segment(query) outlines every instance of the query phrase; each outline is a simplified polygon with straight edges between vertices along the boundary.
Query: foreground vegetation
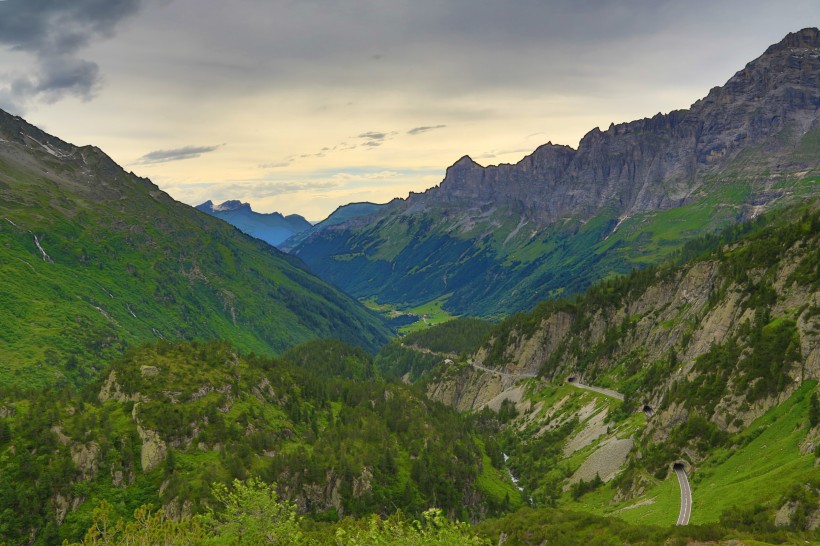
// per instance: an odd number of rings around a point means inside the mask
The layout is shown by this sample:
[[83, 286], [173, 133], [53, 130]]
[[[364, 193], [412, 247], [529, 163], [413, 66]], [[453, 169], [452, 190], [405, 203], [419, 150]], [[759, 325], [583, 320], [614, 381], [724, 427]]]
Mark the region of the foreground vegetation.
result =
[[189, 343], [160, 342], [127, 351], [100, 379], [82, 390], [54, 390], [31, 394], [9, 390], [0, 394], [0, 533], [11, 544], [51, 544], [63, 538], [76, 540], [90, 524], [93, 506], [107, 501], [111, 518], [125, 517], [145, 503], [164, 507], [169, 517], [201, 512], [216, 501], [210, 484], [254, 477], [279, 484], [280, 493], [317, 521], [335, 521], [346, 515], [390, 514], [398, 510], [414, 518], [433, 506], [452, 518], [472, 520], [503, 512], [517, 493], [504, 473], [493, 467], [481, 435], [473, 431], [464, 417], [403, 385], [385, 383], [376, 377], [371, 357], [366, 352], [335, 341], [322, 341], [295, 348], [279, 359], [241, 355], [225, 342]]
[[591, 515], [552, 509], [523, 509], [503, 518], [487, 521], [475, 527], [448, 520], [438, 508], [425, 511], [418, 520], [409, 518], [399, 512], [386, 517], [374, 516], [358, 520], [348, 518], [336, 524], [315, 524], [299, 516], [293, 504], [280, 499], [274, 486], [252, 479], [245, 482], [235, 481], [229, 486], [214, 486], [215, 506], [201, 515], [170, 519], [161, 510], [153, 511], [149, 505], [139, 508], [130, 520], [112, 519], [110, 506], [103, 502], [94, 512], [94, 521], [82, 540], [64, 546], [82, 546], [150, 544], [181, 545], [286, 544], [296, 546], [317, 546], [321, 545], [354, 546], [400, 545], [409, 546], [488, 546], [502, 543], [512, 546], [554, 543], [562, 546], [688, 544], [692, 542], [718, 544], [736, 544], [738, 540], [754, 540], [754, 544], [796, 544], [811, 539], [809, 535], [781, 531], [767, 534], [762, 540], [754, 539], [751, 533], [717, 525], [697, 527], [667, 528], [631, 525], [616, 519], [606, 519]]
[[424, 512], [420, 520], [410, 520], [399, 514], [383, 519], [376, 517], [359, 521], [352, 520], [320, 530], [305, 530], [294, 504], [279, 499], [274, 486], [252, 479], [246, 482], [234, 481], [230, 488], [223, 485], [214, 487], [215, 509], [210, 508], [201, 516], [170, 519], [161, 510], [153, 512], [150, 506], [140, 507], [131, 521], [111, 519], [111, 506], [103, 502], [94, 512], [94, 522], [82, 540], [69, 546], [127, 545], [138, 544], [194, 545], [270, 544], [307, 545], [336, 544], [340, 546], [357, 546], [389, 544], [444, 546], [485, 545], [490, 543], [479, 537], [467, 524], [450, 522], [436, 508]]

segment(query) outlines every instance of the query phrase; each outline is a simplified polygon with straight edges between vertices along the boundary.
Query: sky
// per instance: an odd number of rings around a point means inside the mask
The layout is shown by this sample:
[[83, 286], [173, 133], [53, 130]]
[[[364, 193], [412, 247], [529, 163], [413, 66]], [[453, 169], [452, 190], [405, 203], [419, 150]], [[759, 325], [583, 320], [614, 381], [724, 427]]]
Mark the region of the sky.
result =
[[788, 33], [820, 24], [820, 4], [815, 0], [790, 0], [787, 4], [765, 0], [263, 0], [0, 0], [0, 107], [69, 142], [98, 146], [127, 170], [148, 178], [176, 199], [191, 205], [239, 198], [260, 212], [298, 213], [316, 222], [343, 204], [360, 201], [383, 202], [438, 185], [448, 166], [466, 154], [482, 165], [516, 162], [547, 141], [574, 147], [589, 130], [688, 107]]

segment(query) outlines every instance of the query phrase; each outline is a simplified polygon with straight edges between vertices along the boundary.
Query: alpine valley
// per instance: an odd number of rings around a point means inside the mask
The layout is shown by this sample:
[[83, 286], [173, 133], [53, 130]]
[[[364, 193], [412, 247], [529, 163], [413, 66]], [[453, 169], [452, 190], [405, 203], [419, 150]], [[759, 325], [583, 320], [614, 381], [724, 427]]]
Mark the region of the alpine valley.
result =
[[[482, 167], [466, 157], [455, 163], [437, 188], [383, 205], [354, 202], [313, 227], [295, 217], [258, 216], [240, 202], [206, 203], [204, 212], [176, 202], [152, 183], [122, 169], [95, 146], [76, 147], [0, 110], [0, 545], [96, 544], [591, 545], [819, 544], [820, 510], [820, 30], [806, 29], [785, 38], [689, 109], [588, 133], [576, 149], [546, 144], [515, 165]], [[442, 306], [457, 318], [397, 336], [382, 317], [343, 291], [384, 310]], [[270, 220], [294, 235], [270, 247], [249, 227]]]
[[318, 228], [291, 250], [321, 277], [355, 296], [405, 308], [438, 301], [451, 314], [497, 318], [532, 307], [539, 300], [580, 293], [593, 283], [669, 257], [688, 240], [818, 193], [820, 138], [818, 79], [820, 75], [820, 37], [814, 28], [789, 35], [690, 108], [588, 132], [576, 149], [547, 143], [516, 164], [481, 167], [466, 155], [450, 167], [439, 186], [374, 210], [370, 215]]
[[96, 147], [75, 147], [45, 133], [17, 118], [0, 111], [0, 239], [2, 245], [0, 383], [32, 387], [69, 381], [81, 383], [96, 377], [102, 362], [120, 353], [125, 346], [155, 339], [229, 338], [242, 350], [278, 353], [300, 341], [331, 336], [375, 350], [387, 340], [390, 333], [379, 318], [345, 295], [308, 273], [300, 262], [214, 218], [176, 202], [149, 181], [125, 172]]

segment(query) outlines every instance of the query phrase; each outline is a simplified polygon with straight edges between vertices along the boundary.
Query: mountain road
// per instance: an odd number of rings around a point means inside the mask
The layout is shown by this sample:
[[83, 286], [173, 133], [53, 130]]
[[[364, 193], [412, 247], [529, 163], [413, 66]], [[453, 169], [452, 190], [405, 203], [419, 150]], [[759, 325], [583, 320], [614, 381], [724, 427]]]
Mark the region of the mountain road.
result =
[[679, 516], [676, 525], [681, 526], [688, 525], [691, 514], [692, 500], [692, 495], [691, 490], [685, 470], [682, 465], [678, 465], [676, 464], [674, 469], [679, 482], [681, 493], [681, 506]]
[[587, 385], [577, 382], [577, 380], [568, 380], [567, 383], [581, 389], [585, 389], [588, 390], [623, 401], [624, 399], [624, 395], [614, 390]]

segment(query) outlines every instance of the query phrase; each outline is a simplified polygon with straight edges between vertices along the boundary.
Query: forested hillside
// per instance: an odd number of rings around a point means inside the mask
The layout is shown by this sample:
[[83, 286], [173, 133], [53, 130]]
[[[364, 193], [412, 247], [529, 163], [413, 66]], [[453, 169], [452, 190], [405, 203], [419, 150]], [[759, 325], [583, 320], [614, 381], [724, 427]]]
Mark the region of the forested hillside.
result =
[[[0, 397], [0, 535], [10, 543], [58, 544], [56, 537], [80, 539], [90, 524], [93, 510], [103, 499], [111, 505], [114, 516], [127, 516], [145, 502], [164, 509], [171, 518], [201, 512], [214, 503], [212, 484], [253, 477], [278, 485], [279, 494], [318, 521], [334, 521], [345, 515], [389, 514], [399, 510], [416, 517], [429, 507], [438, 507], [451, 518], [477, 519], [519, 504], [514, 487], [490, 463], [480, 434], [472, 432], [463, 416], [404, 387], [375, 380], [363, 381], [361, 370], [373, 369], [369, 354], [336, 342], [316, 342], [288, 353], [283, 360], [239, 355], [227, 342], [171, 343], [162, 341], [130, 350], [104, 373], [104, 377], [80, 391], [50, 390], [29, 397], [8, 389]], [[329, 357], [340, 363], [331, 374], [320, 368]]]
[[820, 455], [817, 386], [820, 374], [820, 215], [816, 203], [760, 218], [688, 244], [675, 263], [637, 271], [628, 276], [601, 283], [576, 299], [542, 303], [532, 312], [509, 317], [490, 332], [488, 342], [474, 354], [438, 368], [425, 379], [429, 395], [467, 412], [491, 407], [511, 417], [498, 443], [509, 456], [508, 464], [527, 494], [538, 504], [558, 504], [637, 521], [673, 524], [678, 502], [672, 465], [680, 465], [694, 481], [693, 522], [759, 521], [762, 529], [777, 525], [816, 529], [820, 510], [816, 465]]
[[[351, 541], [401, 536], [422, 544], [455, 544], [468, 540], [533, 544], [533, 537], [566, 537], [566, 545], [593, 539], [635, 544], [751, 536], [778, 544], [813, 537], [820, 496], [814, 470], [818, 454], [818, 243], [820, 215], [813, 204], [773, 217], [764, 217], [692, 244], [672, 263], [598, 285], [581, 298], [545, 304], [495, 325], [464, 318], [407, 336], [388, 345], [375, 359], [361, 349], [328, 339], [293, 347], [277, 359], [242, 353], [227, 342], [158, 342], [129, 349], [86, 386], [29, 392], [7, 387], [0, 392], [0, 533], [7, 544], [50, 544], [81, 539], [93, 521], [135, 521], [127, 528], [113, 527], [107, 538], [124, 542], [161, 524], [183, 542], [231, 540], [230, 514], [243, 514], [261, 532], [294, 534], [296, 543], [326, 543], [332, 535]], [[645, 525], [671, 526], [680, 506], [671, 466], [684, 466], [694, 487], [693, 523], [707, 526], [676, 530]], [[288, 526], [258, 523], [260, 498], [267, 510], [291, 514]], [[407, 521], [437, 507], [423, 533]], [[474, 528], [452, 525], [448, 520], [478, 521], [501, 516]], [[631, 524], [614, 524], [580, 512], [627, 519]], [[352, 520], [374, 514], [393, 517], [383, 523]], [[162, 509], [162, 517], [139, 509], [146, 503]], [[424, 396], [428, 396], [469, 412], [460, 414]], [[538, 511], [516, 511], [527, 504]]]

